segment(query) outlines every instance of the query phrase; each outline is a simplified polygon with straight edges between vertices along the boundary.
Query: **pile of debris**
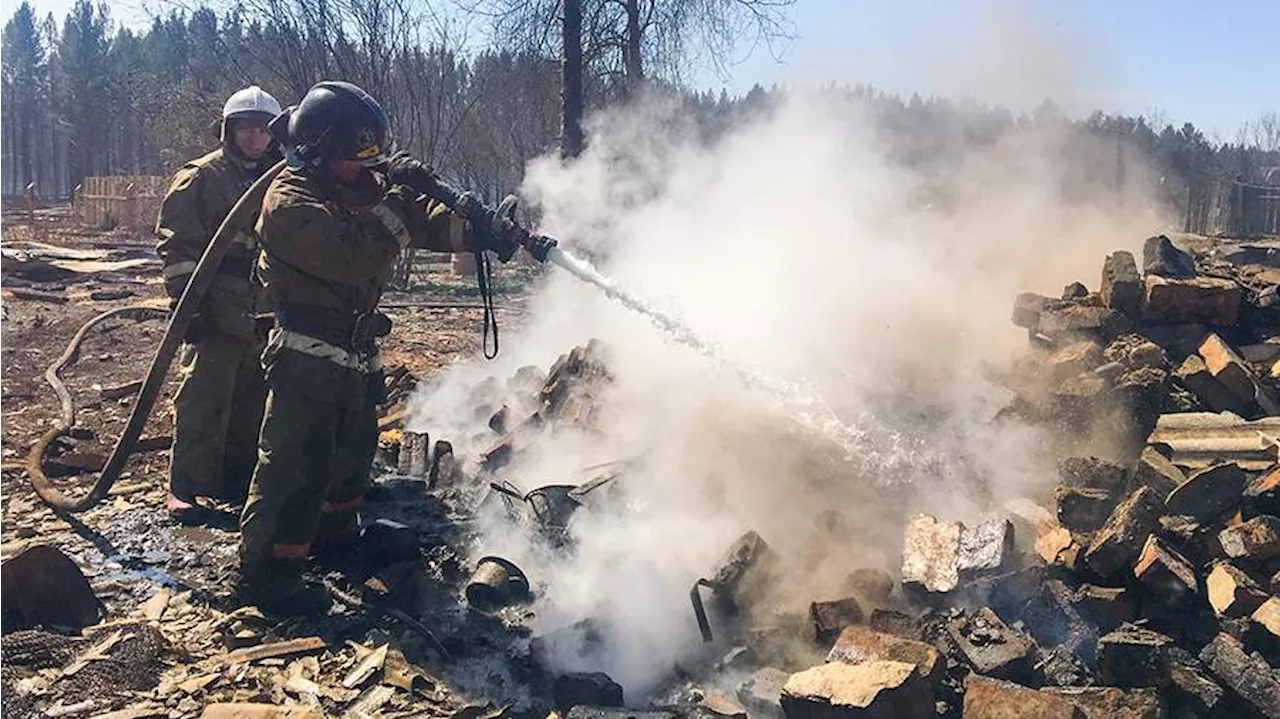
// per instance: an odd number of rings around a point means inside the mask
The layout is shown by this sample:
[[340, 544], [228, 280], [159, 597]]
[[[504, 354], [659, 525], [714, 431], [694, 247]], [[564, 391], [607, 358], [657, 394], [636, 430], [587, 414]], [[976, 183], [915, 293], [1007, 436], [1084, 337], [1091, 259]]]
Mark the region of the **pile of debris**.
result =
[[1035, 351], [1022, 362], [1012, 387], [1020, 396], [1014, 410], [1033, 420], [1086, 421], [1099, 417], [1103, 408], [1114, 408], [1141, 441], [1161, 413], [1195, 411], [1230, 412], [1245, 419], [1280, 413], [1280, 395], [1275, 388], [1280, 376], [1280, 248], [1250, 245], [1212, 248], [1197, 258], [1162, 236], [1147, 239], [1143, 254], [1144, 273], [1140, 273], [1132, 253], [1122, 250], [1106, 257], [1098, 293], [1077, 282], [1067, 286], [1060, 300], [1030, 293], [1017, 296], [1011, 320], [1027, 330]]
[[[887, 573], [860, 569], [851, 579], [849, 596], [811, 604], [804, 636], [809, 649], [827, 650], [825, 661], [814, 665], [806, 651], [780, 652], [767, 641], [781, 625], [737, 608], [742, 578], [770, 571], [769, 546], [750, 534], [731, 550], [715, 579], [698, 583], [714, 589], [719, 620], [763, 668], [741, 683], [731, 710], [707, 710], [714, 714], [814, 719], [893, 716], [1046, 717], [1280, 716], [1280, 380], [1280, 248], [1232, 246], [1194, 255], [1157, 236], [1146, 243], [1143, 275], [1130, 252], [1107, 257], [1098, 294], [1074, 283], [1059, 300], [1028, 294], [1017, 297], [1012, 321], [1028, 331], [1033, 347], [1012, 413], [1071, 432], [1101, 420], [1122, 435], [1140, 435], [1143, 442], [1118, 441], [1117, 462], [1090, 456], [1062, 459], [1052, 496], [1018, 499], [979, 522], [967, 524], [926, 515], [910, 516], [904, 535], [899, 593]], [[711, 626], [695, 585], [694, 611], [708, 641]], [[708, 692], [695, 692], [690, 705], [706, 708]]]
[[[396, 432], [384, 444], [384, 462], [403, 475], [428, 477], [428, 486], [435, 487], [445, 478], [444, 484], [464, 485], [468, 476], [480, 474], [490, 476], [511, 464], [523, 452], [546, 438], [548, 433], [566, 429], [594, 432], [598, 426], [603, 405], [602, 394], [612, 381], [606, 351], [601, 341], [593, 340], [562, 356], [547, 370], [531, 365], [520, 368], [505, 382], [490, 376], [470, 389], [466, 405], [471, 407], [476, 419], [487, 426], [487, 431], [477, 436], [463, 438], [458, 448], [452, 440], [439, 439], [432, 445], [429, 432]], [[477, 448], [478, 464], [471, 467], [470, 453], [462, 448]], [[467, 457], [461, 462], [453, 457], [456, 452]]]

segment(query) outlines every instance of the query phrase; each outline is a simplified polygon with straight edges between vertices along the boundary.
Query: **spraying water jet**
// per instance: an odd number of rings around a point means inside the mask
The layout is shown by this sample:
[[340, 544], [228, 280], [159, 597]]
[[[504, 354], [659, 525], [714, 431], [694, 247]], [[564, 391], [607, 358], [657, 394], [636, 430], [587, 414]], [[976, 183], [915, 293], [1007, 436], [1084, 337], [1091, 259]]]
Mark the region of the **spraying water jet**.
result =
[[625, 290], [617, 281], [602, 274], [587, 261], [573, 255], [553, 240], [549, 240], [544, 259], [567, 271], [577, 278], [600, 289], [607, 297], [625, 307], [646, 317], [663, 333], [677, 342], [696, 351], [713, 362], [717, 367], [727, 370], [746, 387], [763, 392], [779, 403], [802, 426], [838, 444], [849, 458], [866, 442], [862, 432], [844, 423], [826, 401], [814, 391], [799, 384], [774, 377], [728, 358], [722, 348], [704, 338], [683, 322], [659, 309], [649, 302]]

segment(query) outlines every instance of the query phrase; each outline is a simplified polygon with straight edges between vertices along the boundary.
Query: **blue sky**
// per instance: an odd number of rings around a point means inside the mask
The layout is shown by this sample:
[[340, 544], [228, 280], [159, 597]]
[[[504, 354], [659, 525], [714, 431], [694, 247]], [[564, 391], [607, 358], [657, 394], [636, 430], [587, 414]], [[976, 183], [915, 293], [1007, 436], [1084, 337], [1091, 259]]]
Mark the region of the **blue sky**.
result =
[[761, 51], [735, 67], [727, 85], [732, 91], [750, 87], [751, 83], [861, 81], [895, 92], [968, 96], [1019, 108], [1032, 107], [1048, 96], [1079, 113], [1094, 109], [1163, 115], [1166, 121], [1189, 121], [1231, 140], [1240, 124], [1280, 105], [1280, 0], [1024, 0], [1020, 2], [991, 0], [891, 0], [798, 0], [791, 13], [796, 37], [779, 66]]
[[[1240, 125], [1280, 106], [1280, 0], [797, 0], [790, 14], [796, 39], [785, 48], [781, 65], [762, 47], [731, 67], [728, 79], [706, 70], [696, 78], [699, 86], [743, 92], [753, 84], [863, 82], [894, 92], [966, 96], [1022, 110], [1050, 98], [1081, 115], [1093, 109], [1158, 115], [1168, 122], [1191, 121], [1219, 139], [1231, 140]], [[142, 10], [164, 8], [163, 0], [113, 0], [112, 13], [118, 20], [138, 22], [147, 16]], [[38, 14], [65, 15], [73, 0], [34, 0]], [[10, 17], [17, 2], [3, 0], [3, 17]]]

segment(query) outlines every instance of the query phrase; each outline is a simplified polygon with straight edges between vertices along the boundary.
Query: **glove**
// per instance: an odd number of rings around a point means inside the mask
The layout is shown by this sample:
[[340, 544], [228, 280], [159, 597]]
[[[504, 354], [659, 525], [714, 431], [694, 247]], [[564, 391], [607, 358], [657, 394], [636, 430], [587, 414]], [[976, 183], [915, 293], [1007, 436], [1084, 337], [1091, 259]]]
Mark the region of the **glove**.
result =
[[404, 151], [398, 151], [387, 161], [386, 174], [391, 183], [402, 185], [423, 194], [429, 194], [436, 183], [436, 176], [432, 168]]
[[452, 205], [453, 212], [466, 219], [472, 230], [474, 241], [474, 251], [478, 253], [488, 250], [494, 252], [503, 263], [509, 261], [514, 254], [520, 242], [517, 232], [519, 228], [512, 223], [499, 223], [496, 227], [494, 221], [495, 211], [486, 205], [470, 192], [463, 192]]
[[546, 262], [549, 251], [557, 246], [558, 242], [553, 238], [539, 234], [530, 234], [526, 233], [529, 239], [521, 245], [539, 262]]

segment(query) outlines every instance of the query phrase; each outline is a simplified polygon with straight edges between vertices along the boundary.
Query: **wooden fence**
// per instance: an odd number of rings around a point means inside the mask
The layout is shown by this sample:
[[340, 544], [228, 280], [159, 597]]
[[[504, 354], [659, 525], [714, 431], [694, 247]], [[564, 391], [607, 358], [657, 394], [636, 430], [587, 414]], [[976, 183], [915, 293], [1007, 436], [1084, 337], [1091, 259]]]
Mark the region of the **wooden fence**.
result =
[[1188, 185], [1186, 208], [1184, 216], [1184, 231], [1208, 235], [1222, 235], [1236, 237], [1280, 236], [1280, 168], [1261, 176], [1261, 182], [1252, 183], [1218, 179]]
[[127, 227], [141, 229], [149, 228], [154, 225], [162, 199], [169, 186], [170, 178], [164, 176], [142, 175], [126, 175], [122, 176], [87, 176], [74, 192], [73, 207], [77, 220], [86, 226], [98, 228]]

